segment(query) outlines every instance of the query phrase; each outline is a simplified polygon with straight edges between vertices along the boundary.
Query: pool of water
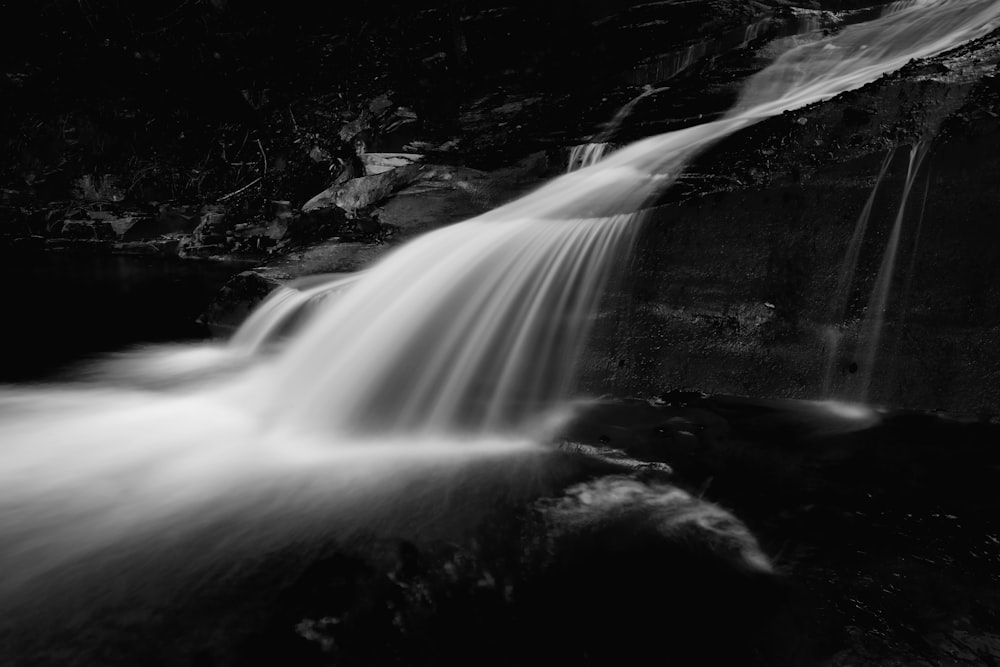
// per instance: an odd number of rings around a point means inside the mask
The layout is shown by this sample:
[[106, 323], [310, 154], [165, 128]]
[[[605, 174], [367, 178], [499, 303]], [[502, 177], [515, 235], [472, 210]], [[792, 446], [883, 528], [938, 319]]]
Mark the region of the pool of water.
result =
[[0, 382], [17, 382], [39, 380], [58, 372], [77, 361], [142, 343], [204, 339], [210, 336], [207, 328], [197, 319], [225, 281], [244, 267], [230, 263], [182, 260], [154, 257], [77, 255], [57, 253], [46, 253], [18, 258], [6, 258], [0, 267], [0, 283], [4, 288], [5, 305], [0, 327]]

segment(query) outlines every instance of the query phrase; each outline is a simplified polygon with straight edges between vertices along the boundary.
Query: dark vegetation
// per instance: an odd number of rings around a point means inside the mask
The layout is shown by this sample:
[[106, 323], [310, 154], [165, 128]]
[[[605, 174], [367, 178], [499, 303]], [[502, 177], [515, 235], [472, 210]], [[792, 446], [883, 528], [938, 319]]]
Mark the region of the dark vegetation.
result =
[[[739, 30], [758, 17], [782, 11], [783, 2], [710, 2], [634, 8], [626, 1], [493, 2], [469, 0], [361, 3], [235, 3], [224, 0], [161, 0], [136, 4], [118, 0], [53, 0], [37, 3], [4, 3], [0, 93], [4, 101], [0, 128], [4, 221], [27, 225], [29, 234], [52, 236], [53, 227], [96, 210], [154, 210], [161, 204], [201, 205], [223, 199], [239, 221], [267, 220], [275, 215], [275, 201], [289, 201], [295, 210], [340, 175], [350, 177], [359, 144], [369, 151], [399, 151], [416, 139], [422, 154], [452, 142], [443, 161], [494, 167], [550, 144], [552, 135], [576, 137], [593, 130], [642, 87], [628, 82], [628, 71], [646, 58], [728, 30]], [[509, 125], [493, 112], [507, 101], [527, 107]], [[483, 123], [459, 123], [461, 112], [484, 111]], [[826, 2], [830, 8], [876, 4]], [[6, 226], [4, 236], [25, 234]]]

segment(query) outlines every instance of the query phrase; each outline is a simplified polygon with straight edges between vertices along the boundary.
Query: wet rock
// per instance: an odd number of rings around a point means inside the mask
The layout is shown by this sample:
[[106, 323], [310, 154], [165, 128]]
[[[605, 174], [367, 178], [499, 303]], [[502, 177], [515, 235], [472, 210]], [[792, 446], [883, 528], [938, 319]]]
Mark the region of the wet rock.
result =
[[191, 234], [201, 222], [196, 206], [163, 204], [158, 206], [155, 216], [145, 216], [141, 217], [121, 235], [124, 241], [138, 241], [155, 239], [162, 236], [170, 235]]
[[133, 255], [141, 255], [167, 257], [174, 257], [178, 256], [181, 242], [180, 238], [162, 237], [144, 241], [125, 241], [113, 244], [114, 254]]
[[87, 174], [78, 179], [75, 183], [74, 193], [78, 199], [91, 202], [120, 202], [125, 198], [126, 190], [121, 184], [121, 180], [118, 176], [111, 174], [106, 174], [98, 176]]
[[338, 133], [339, 138], [343, 143], [351, 144], [362, 133], [368, 130], [371, 126], [374, 116], [369, 110], [362, 110], [362, 112], [355, 118], [341, 127]]
[[308, 244], [329, 239], [339, 234], [345, 227], [347, 220], [345, 212], [337, 206], [328, 206], [294, 214], [287, 220], [284, 233], [281, 238], [283, 242], [292, 245]]
[[306, 213], [335, 206], [352, 216], [359, 210], [375, 204], [401, 189], [418, 178], [420, 173], [420, 167], [415, 164], [391, 169], [384, 172], [358, 178], [353, 178], [341, 184], [335, 184], [303, 204], [302, 211]]
[[[931, 149], [906, 208], [901, 246], [870, 398], [881, 403], [919, 408], [1000, 412], [1000, 397], [995, 380], [1000, 358], [985, 351], [996, 349], [998, 264], [994, 233], [985, 228], [1000, 208], [992, 182], [1000, 178], [1000, 123], [990, 112], [1000, 110], [1000, 87], [993, 72], [1000, 36], [996, 33], [955, 51], [923, 61], [835, 99], [765, 121], [721, 142], [690, 165], [691, 174], [717, 174], [714, 179], [685, 178], [663, 198], [639, 250], [637, 270], [627, 288], [631, 293], [630, 321], [612, 339], [626, 344], [608, 353], [600, 391], [648, 393], [656, 384], [746, 395], [820, 397], [826, 381], [839, 396], [850, 397], [855, 349], [891, 224], [898, 213], [911, 144], [931, 138]], [[870, 230], [863, 243], [846, 318], [838, 322], [842, 337], [836, 348], [823, 333], [850, 237], [874, 184], [879, 164], [894, 146], [900, 147], [875, 201]], [[770, 312], [740, 312], [742, 304], [771, 304]], [[823, 380], [832, 365], [832, 379]]]
[[207, 257], [225, 254], [230, 248], [231, 244], [229, 240], [230, 236], [231, 226], [225, 207], [218, 205], [210, 205], [202, 208], [198, 225], [187, 239], [181, 244], [180, 253], [182, 257]]
[[[632, 638], [659, 636], [668, 641], [671, 660], [677, 664], [730, 664], [751, 655], [771, 654], [759, 664], [795, 664], [773, 647], [789, 629], [776, 622], [785, 597], [782, 583], [749, 530], [730, 513], [667, 483], [643, 482], [624, 476], [610, 476], [567, 489], [563, 497], [539, 503], [547, 528], [547, 561], [541, 573], [521, 592], [525, 609], [552, 638], [538, 645], [545, 651], [560, 645], [558, 657], [568, 662], [577, 659], [600, 665], [636, 660], [648, 654], [648, 646]], [[715, 641], [719, 632], [725, 633], [726, 642]]]
[[484, 211], [484, 207], [477, 202], [472, 193], [460, 187], [451, 187], [446, 184], [437, 185], [424, 183], [418, 183], [398, 193], [378, 208], [379, 221], [384, 225], [403, 234], [417, 233], [470, 218]]
[[358, 156], [364, 166], [365, 174], [370, 176], [388, 171], [394, 168], [413, 164], [422, 160], [423, 156], [415, 153], [363, 153]]
[[[725, 506], [736, 507], [761, 544], [782, 544], [781, 571], [808, 591], [795, 614], [809, 621], [786, 635], [816, 641], [816, 653], [782, 653], [793, 664], [865, 664], [910, 664], [947, 662], [959, 649], [972, 661], [988, 662], [996, 657], [992, 619], [1000, 599], [993, 574], [997, 554], [995, 497], [985, 491], [996, 486], [996, 425], [974, 419], [901, 411], [877, 411], [830, 402], [756, 399], [673, 391], [660, 401], [603, 401], [580, 413], [566, 436], [593, 443], [600, 432], [611, 434], [609, 448], [619, 441], [633, 459], [669, 462], [676, 476], [644, 484], [662, 489], [662, 501], [671, 503], [669, 485], [681, 483]], [[607, 500], [597, 488], [614, 477], [587, 484], [576, 502], [558, 501], [583, 517], [588, 494], [594, 494], [592, 504], [626, 505], [631, 494], [643, 494], [627, 486]], [[673, 426], [697, 440], [697, 446], [685, 447], [667, 432]], [[668, 530], [670, 519], [658, 524]]]
[[108, 222], [101, 220], [67, 220], [62, 225], [57, 236], [68, 239], [83, 240], [111, 240], [117, 238], [114, 228]]
[[366, 268], [389, 249], [388, 245], [380, 243], [341, 242], [339, 238], [310, 244], [298, 250], [290, 252], [238, 275], [228, 282], [212, 302], [200, 319], [209, 327], [213, 336], [224, 337], [232, 333], [270, 292], [284, 285], [297, 289], [327, 278], [331, 274], [350, 274]]
[[256, 271], [251, 270], [242, 272], [232, 278], [221, 288], [200, 319], [206, 324], [213, 336], [224, 338], [231, 334], [249, 314], [271, 291], [280, 286], [279, 282]]

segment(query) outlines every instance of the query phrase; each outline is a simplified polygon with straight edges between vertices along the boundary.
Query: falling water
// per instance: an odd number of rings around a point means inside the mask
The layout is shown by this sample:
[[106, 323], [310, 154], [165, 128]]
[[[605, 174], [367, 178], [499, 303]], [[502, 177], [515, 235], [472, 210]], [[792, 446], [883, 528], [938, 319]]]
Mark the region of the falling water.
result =
[[605, 143], [611, 138], [642, 100], [661, 92], [669, 90], [669, 87], [661, 87], [655, 88], [649, 85], [644, 85], [643, 91], [621, 107], [615, 114], [610, 121], [605, 124], [598, 138], [599, 143]]
[[704, 41], [693, 44], [679, 51], [657, 56], [649, 61], [637, 66], [630, 74], [630, 82], [638, 84], [645, 84], [651, 81], [660, 82], [673, 78], [705, 57], [710, 52], [710, 43]]
[[[510, 493], [534, 483], [539, 457], [534, 426], [564, 404], [572, 389], [573, 363], [585, 341], [602, 290], [634, 241], [640, 209], [676, 178], [693, 155], [725, 136], [762, 119], [854, 89], [915, 58], [939, 52], [984, 33], [1000, 16], [1000, 3], [982, 0], [923, 0], [896, 4], [887, 16], [786, 53], [748, 83], [735, 109], [721, 120], [642, 140], [486, 215], [429, 233], [397, 249], [313, 311], [302, 327], [273, 354], [248, 356], [302, 309], [299, 295], [275, 301], [236, 336], [241, 345], [206, 348], [205, 359], [189, 350], [159, 351], [150, 363], [130, 363], [85, 384], [4, 389], [0, 394], [0, 646], [5, 646], [4, 629], [35, 604], [64, 609], [69, 582], [91, 580], [93, 588], [77, 597], [85, 605], [149, 579], [149, 568], [173, 554], [172, 564], [192, 572], [233, 555], [267, 551], [283, 540], [328, 530], [420, 529], [454, 521], [460, 507], [474, 513], [481, 505], [450, 502], [454, 485], [478, 489], [494, 478]], [[193, 366], [181, 377], [148, 389], [134, 374], [167, 366], [175, 354]], [[470, 480], [468, 470], [477, 461], [489, 461], [491, 474]], [[871, 313], [884, 306], [886, 295], [878, 292]]]
[[830, 311], [829, 324], [824, 328], [824, 332], [827, 354], [823, 383], [823, 396], [831, 396], [833, 375], [842, 335], [840, 327], [845, 317], [847, 305], [856, 272], [860, 251], [868, 226], [871, 213], [879, 187], [895, 154], [894, 148], [886, 156], [882, 163], [872, 190], [859, 216], [848, 245], [838, 278], [837, 285]]
[[[585, 342], [595, 305], [617, 257], [626, 253], [636, 230], [633, 214], [603, 218], [542, 221], [531, 217], [473, 220], [428, 234], [399, 249], [339, 297], [333, 307], [320, 311], [254, 389], [267, 423], [306, 431], [440, 433], [459, 429], [480, 432], [508, 431], [538, 415], [540, 407], [557, 405], [568, 393], [574, 361]], [[336, 350], [317, 365], [319, 351]]]
[[570, 172], [594, 165], [603, 158], [610, 145], [606, 142], [599, 142], [597, 143], [589, 143], [577, 145], [571, 148], [566, 172]]
[[918, 171], [927, 151], [927, 143], [919, 142], [912, 147], [901, 201], [866, 310], [866, 314], [859, 334], [857, 386], [854, 392], [854, 398], [863, 402], [868, 401], [885, 322], [885, 316], [895, 269], [907, 202]]
[[337, 295], [359, 280], [364, 274], [360, 272], [352, 275], [340, 276], [305, 287], [283, 286], [277, 289], [257, 308], [250, 315], [230, 339], [230, 347], [250, 353], [258, 352], [264, 344], [272, 341], [284, 329], [289, 327], [297, 317], [302, 316], [304, 310], [317, 308], [326, 299]]
[[920, 210], [910, 252], [910, 260], [906, 272], [906, 279], [900, 301], [900, 314], [899, 325], [901, 330], [905, 324], [912, 287], [913, 279], [916, 273], [916, 269], [926, 210], [927, 202], [932, 175], [928, 172], [925, 178], [924, 189]]
[[860, 251], [867, 229], [873, 205], [880, 186], [895, 154], [895, 149], [891, 149], [886, 156], [881, 165], [871, 192], [860, 214], [849, 242], [842, 267], [838, 277], [837, 287], [831, 312], [833, 321], [841, 321], [845, 314], [851, 288], [855, 277]]
[[[731, 30], [714, 39], [708, 39], [691, 44], [682, 49], [650, 58], [637, 65], [628, 75], [629, 82], [636, 85], [643, 85], [652, 82], [663, 82], [675, 77], [707, 57], [727, 51], [745, 48], [753, 42], [775, 31], [777, 24], [773, 16], [754, 22], [742, 28]], [[796, 32], [807, 32], [820, 27], [814, 12], [794, 11]]]
[[882, 373], [886, 383], [893, 381], [896, 377], [900, 360], [899, 348], [906, 331], [907, 319], [914, 277], [916, 272], [919, 255], [920, 242], [922, 235], [927, 203], [931, 180], [929, 170], [925, 177], [923, 196], [915, 230], [910, 247], [910, 258], [905, 273], [905, 281], [898, 302], [897, 309], [898, 315], [895, 323], [898, 333], [895, 342], [895, 352], [890, 356], [891, 364], [887, 370]]

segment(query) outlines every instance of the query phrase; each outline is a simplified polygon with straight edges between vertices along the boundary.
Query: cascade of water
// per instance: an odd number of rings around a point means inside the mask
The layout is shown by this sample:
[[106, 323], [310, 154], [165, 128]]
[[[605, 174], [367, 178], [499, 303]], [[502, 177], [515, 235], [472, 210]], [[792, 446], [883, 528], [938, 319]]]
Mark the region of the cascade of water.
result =
[[837, 35], [786, 52], [773, 64], [752, 79], [745, 89], [735, 112], [759, 117], [781, 112], [776, 107], [795, 108], [828, 98], [832, 95], [859, 87], [886, 72], [899, 68], [912, 59], [929, 56], [986, 33], [995, 27], [1000, 14], [1000, 7], [990, 2], [966, 2], [962, 0], [906, 0], [891, 4], [881, 18], [867, 23], [849, 26]]
[[859, 335], [857, 380], [853, 398], [864, 402], [868, 400], [885, 323], [885, 316], [892, 284], [907, 202], [918, 171], [927, 151], [927, 143], [919, 142], [912, 147], [900, 206], [892, 228], [869, 301]]
[[654, 88], [648, 85], [644, 85], [643, 91], [620, 108], [612, 118], [611, 120], [606, 123], [598, 138], [598, 143], [606, 143], [622, 125], [640, 101], [648, 97], [663, 91], [669, 90], [669, 87], [664, 87]]
[[[360, 428], [408, 432], [472, 427], [478, 431], [490, 431], [518, 421], [517, 416], [564, 397], [573, 361], [586, 337], [591, 313], [613, 263], [608, 261], [626, 251], [636, 228], [629, 214], [616, 217], [542, 223], [530, 218], [497, 223], [482, 221], [455, 225], [418, 239], [388, 257], [374, 272], [340, 297], [333, 308], [319, 313], [272, 370], [273, 376], [266, 384], [274, 389], [260, 408], [270, 422], [338, 432]], [[315, 358], [319, 349], [337, 351], [318, 366]]]
[[887, 382], [891, 382], [896, 378], [898, 370], [899, 350], [906, 329], [910, 298], [919, 255], [920, 242], [922, 235], [927, 203], [931, 180], [929, 170], [925, 177], [924, 188], [920, 210], [910, 249], [910, 258], [905, 274], [905, 282], [899, 298], [897, 307], [898, 317], [896, 324], [898, 332], [895, 342], [895, 354], [891, 355], [889, 368], [883, 374]]
[[841, 321], [845, 314], [850, 292], [855, 276], [861, 248], [867, 229], [873, 205], [880, 186], [895, 154], [895, 147], [885, 157], [877, 175], [875, 183], [858, 219], [848, 245], [844, 260], [838, 278], [837, 286], [831, 310], [832, 321], [837, 322]]
[[[37, 600], [56, 575], [105, 568], [108, 572], [140, 542], [147, 554], [174, 542], [184, 526], [246, 513], [253, 517], [228, 530], [206, 530], [189, 554], [192, 562], [226, 552], [268, 548], [277, 533], [318, 530], [317, 525], [368, 527], [375, 517], [420, 517], [429, 496], [442, 513], [448, 509], [447, 481], [457, 468], [483, 457], [492, 461], [527, 449], [520, 433], [567, 398], [575, 359], [584, 343], [602, 289], [636, 235], [637, 212], [676, 177], [692, 155], [725, 136], [762, 119], [860, 86], [914, 58], [936, 53], [984, 33], [1000, 16], [1000, 3], [990, 0], [919, 0], [895, 7], [892, 14], [786, 53], [748, 83], [735, 110], [721, 120], [642, 140], [479, 218], [431, 232], [391, 252], [337, 297], [326, 301], [283, 348], [241, 371], [155, 391], [105, 384], [0, 391], [0, 612], [19, 601]], [[249, 322], [231, 352], [243, 356], [278, 332], [303, 299], [286, 294]], [[528, 483], [531, 476], [518, 473], [505, 478], [512, 486]], [[17, 618], [15, 613], [0, 614], [3, 624]]]
[[792, 12], [797, 24], [797, 33], [801, 34], [814, 32], [823, 28], [823, 18], [827, 17], [820, 11], [797, 8], [793, 8]]
[[861, 246], [866, 233], [871, 213], [879, 187], [895, 154], [895, 148], [888, 153], [883, 161], [870, 194], [859, 216], [848, 245], [838, 278], [836, 289], [830, 309], [829, 323], [824, 327], [824, 334], [827, 354], [822, 389], [822, 396], [830, 396], [835, 365], [842, 336], [840, 326], [844, 319], [852, 285], [855, 277]]
[[[287, 351], [265, 384], [275, 389], [253, 392], [266, 403], [257, 409], [278, 422], [337, 430], [377, 422], [388, 428], [451, 429], [456, 425], [489, 430], [521, 420], [558, 403], [570, 373], [563, 365], [576, 357], [577, 350], [562, 346], [556, 355], [522, 342], [559, 340], [581, 346], [585, 338], [565, 333], [585, 324], [588, 314], [579, 304], [596, 304], [596, 296], [582, 291], [601, 287], [605, 278], [595, 265], [597, 280], [578, 285], [579, 267], [567, 259], [565, 249], [589, 234], [601, 250], [593, 253], [594, 260], [618, 257], [629, 244], [627, 232], [612, 236], [611, 230], [625, 228], [629, 212], [641, 209], [652, 196], [673, 181], [693, 154], [732, 132], [792, 106], [811, 103], [866, 83], [886, 70], [982, 33], [1000, 14], [998, 3], [945, 1], [898, 4], [884, 19], [849, 27], [831, 38], [795, 48], [750, 80], [734, 111], [720, 120], [645, 139], [620, 150], [594, 166], [565, 175], [528, 196], [466, 223], [428, 234], [388, 257], [331, 309], [319, 315]], [[518, 360], [497, 360], [496, 354], [517, 352]], [[533, 313], [544, 313], [553, 324], [541, 323]], [[323, 371], [316, 369], [316, 358], [328, 358]], [[572, 224], [553, 225], [558, 219]]]
[[912, 286], [913, 279], [915, 275], [918, 257], [918, 251], [922, 234], [931, 179], [931, 175], [928, 170], [925, 180], [921, 206], [910, 252], [910, 260], [906, 272], [906, 279], [900, 300], [900, 320], [899, 325], [902, 330], [905, 323]]
[[[707, 39], [691, 44], [680, 50], [655, 56], [640, 63], [629, 73], [628, 80], [635, 85], [644, 85], [663, 82], [673, 78], [709, 56], [729, 50], [743, 49], [775, 28], [775, 21], [771, 16], [738, 29], [732, 30], [714, 39]], [[796, 14], [800, 30], [809, 31], [819, 21], [804, 11], [802, 14]]]
[[571, 149], [567, 167], [567, 173], [591, 166], [600, 161], [604, 156], [610, 145], [606, 142], [599, 142], [576, 145]]
[[629, 81], [634, 84], [644, 85], [651, 81], [656, 82], [661, 82], [671, 79], [701, 60], [710, 52], [710, 42], [699, 42], [688, 46], [682, 50], [659, 56], [650, 61], [637, 66], [630, 74]]
[[232, 348], [251, 353], [259, 351], [262, 346], [273, 339], [279, 332], [308, 307], [316, 306], [323, 298], [337, 294], [359, 280], [363, 274], [359, 273], [344, 277], [340, 276], [300, 290], [292, 287], [280, 287], [269, 295], [267, 299], [255, 309], [228, 342]]

